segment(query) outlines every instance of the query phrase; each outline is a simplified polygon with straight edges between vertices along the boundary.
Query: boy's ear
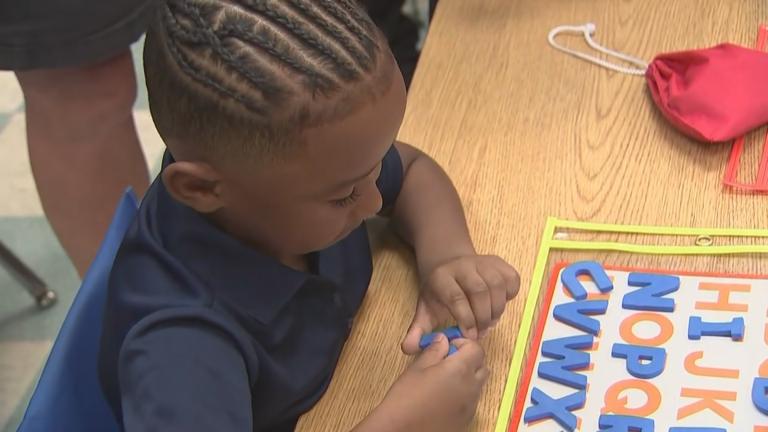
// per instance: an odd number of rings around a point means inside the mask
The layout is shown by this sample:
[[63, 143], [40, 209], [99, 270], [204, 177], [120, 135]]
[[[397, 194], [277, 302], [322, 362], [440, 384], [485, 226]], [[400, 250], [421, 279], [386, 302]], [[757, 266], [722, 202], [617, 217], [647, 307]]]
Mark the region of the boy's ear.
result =
[[161, 175], [163, 183], [170, 194], [174, 199], [201, 213], [213, 213], [224, 206], [224, 201], [222, 195], [222, 188], [221, 177], [215, 169], [206, 163], [202, 162], [177, 161], [165, 167]]

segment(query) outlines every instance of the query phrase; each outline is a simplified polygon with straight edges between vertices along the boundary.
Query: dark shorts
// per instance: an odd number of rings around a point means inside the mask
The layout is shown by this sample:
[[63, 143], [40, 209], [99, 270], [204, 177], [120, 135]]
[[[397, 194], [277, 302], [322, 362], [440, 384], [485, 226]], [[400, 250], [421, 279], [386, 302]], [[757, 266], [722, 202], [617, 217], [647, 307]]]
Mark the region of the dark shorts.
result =
[[0, 70], [22, 70], [55, 68], [85, 65], [107, 59], [124, 51], [144, 33], [153, 14], [157, 0], [0, 0]]

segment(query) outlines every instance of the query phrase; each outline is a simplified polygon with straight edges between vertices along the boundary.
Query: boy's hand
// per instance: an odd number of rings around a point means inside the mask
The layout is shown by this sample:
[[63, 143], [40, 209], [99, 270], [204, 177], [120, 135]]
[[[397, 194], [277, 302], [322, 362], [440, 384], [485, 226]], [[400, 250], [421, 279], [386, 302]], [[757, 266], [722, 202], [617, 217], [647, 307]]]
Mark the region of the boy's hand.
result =
[[414, 362], [393, 385], [380, 405], [365, 421], [355, 428], [355, 432], [383, 431], [392, 432], [441, 432], [466, 431], [474, 416], [481, 391], [489, 373], [484, 364], [484, 352], [477, 342], [466, 339], [457, 339], [452, 341], [459, 351], [446, 358], [449, 346], [446, 336], [440, 335]]
[[502, 259], [496, 256], [469, 255], [453, 259], [434, 268], [427, 277], [420, 294], [414, 318], [402, 345], [403, 351], [408, 354], [415, 354], [419, 352], [419, 341], [421, 336], [432, 331], [438, 325], [444, 323], [452, 318], [458, 323], [463, 334], [468, 338], [474, 340], [484, 336], [499, 320], [508, 301], [515, 297], [519, 289], [520, 280], [517, 271]]

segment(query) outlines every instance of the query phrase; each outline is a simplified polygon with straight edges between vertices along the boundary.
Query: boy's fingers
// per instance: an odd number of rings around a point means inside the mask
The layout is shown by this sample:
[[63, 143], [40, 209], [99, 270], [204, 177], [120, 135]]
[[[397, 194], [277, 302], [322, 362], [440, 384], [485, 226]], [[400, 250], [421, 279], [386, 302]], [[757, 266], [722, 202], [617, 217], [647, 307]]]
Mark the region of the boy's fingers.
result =
[[438, 334], [433, 341], [431, 345], [424, 350], [415, 360], [414, 365], [422, 369], [428, 368], [437, 364], [447, 356], [449, 348], [449, 343], [446, 337], [442, 334]]
[[457, 276], [457, 279], [468, 299], [471, 306], [478, 332], [483, 332], [488, 328], [492, 319], [492, 303], [489, 288], [484, 280], [478, 273], [476, 268], [461, 274]]
[[481, 384], [484, 384], [487, 380], [489, 376], [490, 372], [488, 368], [486, 367], [482, 367], [482, 368], [478, 370], [475, 374], [475, 376]]
[[411, 324], [401, 345], [401, 348], [404, 353], [411, 355], [419, 353], [421, 350], [419, 344], [422, 336], [432, 331], [433, 326], [431, 317], [424, 301], [420, 299], [417, 304], [416, 310]]
[[448, 358], [449, 360], [454, 359], [457, 361], [464, 361], [475, 371], [484, 368], [485, 353], [481, 346], [475, 341], [467, 339], [454, 339], [451, 343], [457, 348], [457, 352]]
[[504, 261], [504, 265], [499, 269], [502, 273], [505, 279], [506, 283], [506, 288], [507, 300], [511, 300], [518, 294], [520, 286], [520, 278], [519, 274], [515, 268], [505, 262]]
[[438, 291], [439, 299], [448, 310], [458, 323], [463, 335], [472, 339], [477, 339], [478, 332], [473, 311], [469, 302], [465, 294], [457, 282], [452, 278], [446, 278], [435, 283], [440, 283], [440, 288]]
[[500, 318], [504, 312], [507, 300], [506, 287], [506, 282], [504, 277], [496, 270], [493, 267], [487, 266], [481, 269], [481, 275], [489, 288], [491, 300], [491, 321], [490, 326], [493, 326]]

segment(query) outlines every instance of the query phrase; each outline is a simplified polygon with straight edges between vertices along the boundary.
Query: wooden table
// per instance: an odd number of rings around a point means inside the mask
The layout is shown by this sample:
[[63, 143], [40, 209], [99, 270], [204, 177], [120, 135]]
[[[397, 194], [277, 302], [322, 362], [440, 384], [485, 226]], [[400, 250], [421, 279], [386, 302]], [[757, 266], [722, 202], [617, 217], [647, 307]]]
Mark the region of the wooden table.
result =
[[[493, 430], [541, 232], [547, 216], [602, 222], [665, 225], [737, 227], [765, 227], [768, 198], [724, 193], [720, 183], [731, 145], [700, 144], [685, 138], [672, 129], [654, 108], [642, 78], [612, 73], [549, 48], [545, 37], [555, 25], [595, 22], [599, 43], [651, 60], [657, 53], [708, 46], [727, 41], [753, 47], [759, 22], [768, 21], [768, 2], [760, 0], [440, 0], [411, 91], [406, 117], [399, 138], [430, 153], [449, 172], [463, 199], [473, 237], [480, 252], [499, 254], [517, 267], [523, 277], [521, 295], [508, 307], [503, 320], [483, 343], [492, 373], [485, 389], [472, 430], [485, 432]], [[381, 400], [388, 388], [410, 361], [398, 348], [413, 313], [417, 286], [411, 253], [390, 235], [384, 235], [377, 248], [374, 280], [327, 395], [299, 424], [302, 431], [347, 431]], [[572, 47], [584, 45], [578, 37], [561, 39]], [[751, 155], [743, 165], [755, 166], [756, 156]]]

